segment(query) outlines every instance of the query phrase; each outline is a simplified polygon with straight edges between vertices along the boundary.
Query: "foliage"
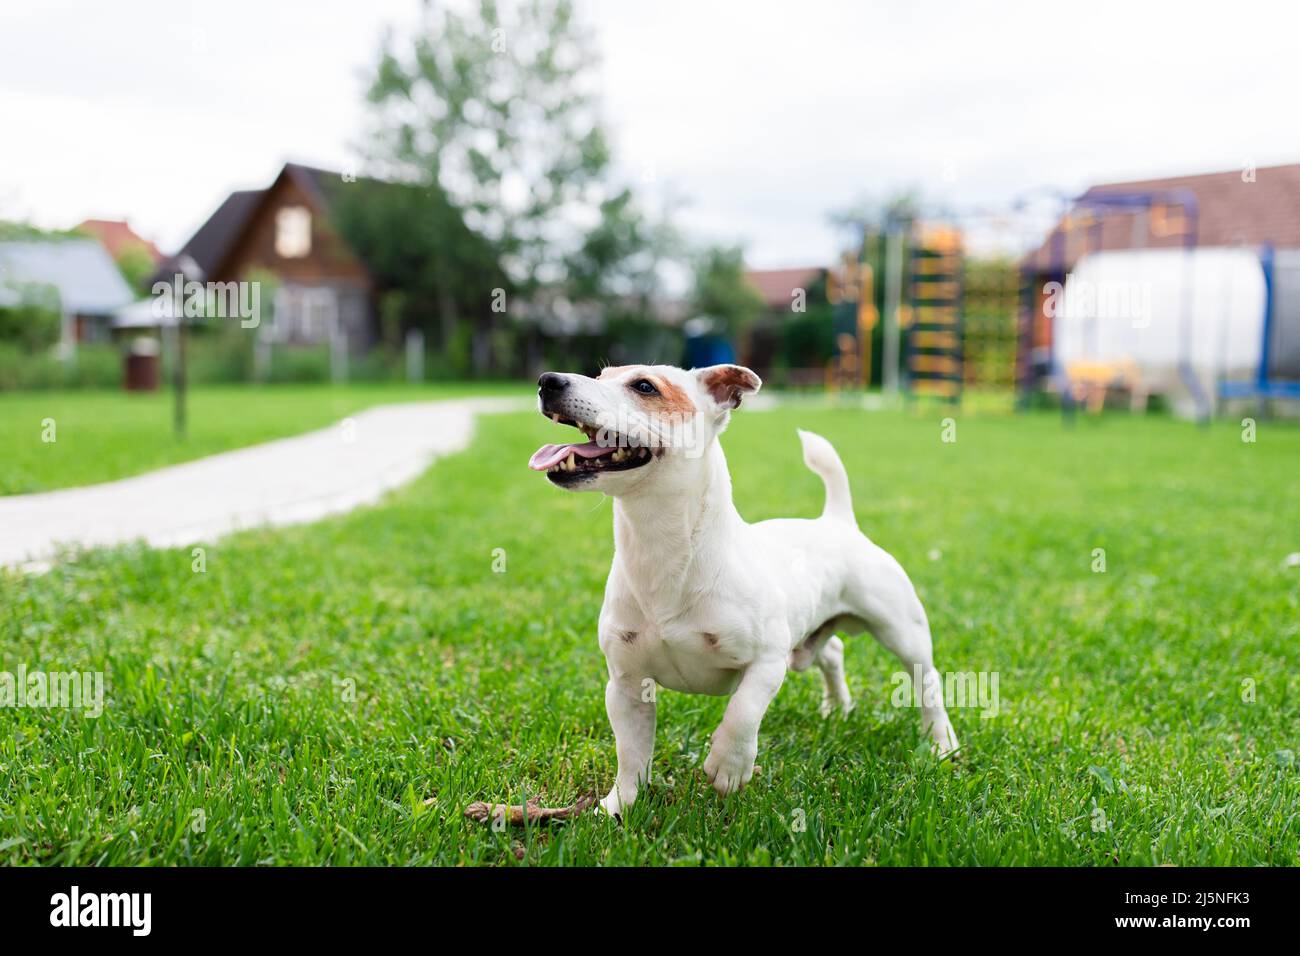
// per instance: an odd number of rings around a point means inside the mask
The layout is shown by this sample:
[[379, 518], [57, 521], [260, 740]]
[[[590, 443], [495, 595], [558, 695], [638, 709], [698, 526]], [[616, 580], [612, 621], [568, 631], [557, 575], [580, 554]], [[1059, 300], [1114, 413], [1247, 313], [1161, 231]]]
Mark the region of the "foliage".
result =
[[681, 239], [665, 216], [655, 220], [640, 207], [630, 189], [626, 188], [600, 203], [598, 224], [583, 237], [581, 245], [567, 260], [568, 292], [577, 301], [595, 301], [610, 306], [620, 302], [636, 302], [644, 310], [660, 285], [659, 268], [664, 261], [677, 257], [681, 250]]
[[543, 346], [543, 367], [570, 370], [595, 376], [603, 365], [644, 362], [675, 364], [680, 362], [684, 353], [684, 341], [681, 330], [635, 311], [614, 311], [600, 331], [579, 333], [549, 340]]
[[879, 232], [891, 228], [905, 229], [921, 217], [922, 199], [919, 190], [911, 189], [893, 193], [886, 197], [863, 197], [841, 209], [830, 212], [827, 217], [831, 225], [845, 232], [854, 248], [861, 242], [864, 231]]
[[780, 359], [787, 368], [821, 368], [838, 353], [833, 316], [833, 306], [824, 304], [809, 307], [805, 312], [783, 315], [780, 327]]
[[555, 258], [553, 249], [567, 238], [557, 225], [593, 205], [591, 191], [608, 166], [610, 156], [590, 93], [589, 72], [595, 60], [569, 0], [539, 0], [499, 6], [492, 0], [463, 11], [447, 7], [427, 7], [424, 28], [408, 51], [398, 50], [391, 36], [385, 43], [368, 99], [375, 109], [375, 160], [399, 179], [439, 185], [467, 214], [471, 228], [494, 242], [504, 264], [525, 295], [547, 278], [544, 266]]
[[695, 313], [719, 320], [725, 333], [734, 340], [749, 328], [766, 307], [761, 293], [747, 280], [743, 252], [740, 247], [712, 246], [698, 254], [694, 263], [694, 285], [692, 303]]
[[408, 184], [417, 191], [391, 205], [357, 203], [346, 227], [362, 249], [378, 255], [386, 286], [407, 296], [407, 316], [438, 315], [439, 368], [459, 368], [461, 315], [470, 319], [469, 361], [477, 374], [509, 368], [520, 371], [536, 356], [550, 306], [562, 302], [595, 303], [607, 318], [632, 302], [643, 315], [658, 284], [658, 265], [672, 250], [671, 230], [646, 215], [629, 191], [610, 182], [610, 152], [592, 94], [595, 57], [570, 0], [530, 0], [502, 5], [482, 0], [466, 7], [426, 7], [423, 29], [407, 47], [392, 36], [386, 38], [367, 97], [372, 111], [367, 166], [379, 177]]
[[78, 347], [75, 359], [71, 361], [61, 360], [53, 350], [47, 349], [33, 353], [11, 343], [0, 342], [0, 393], [17, 390], [98, 389], [119, 387], [122, 379], [122, 360], [116, 346], [97, 344], [83, 344]]
[[421, 328], [438, 343], [447, 345], [454, 334], [454, 318], [460, 314], [478, 315], [490, 310], [495, 289], [510, 288], [490, 243], [467, 227], [461, 214], [438, 184], [387, 183], [361, 177], [356, 182], [334, 184], [330, 198], [336, 223], [351, 248], [355, 250], [374, 276], [388, 319], [400, 329]]
[[0, 241], [11, 241], [34, 240], [77, 237], [77, 232], [70, 230], [48, 230], [22, 221], [0, 220]]
[[57, 291], [54, 287], [35, 284], [11, 284], [0, 284], [0, 291], [14, 295], [19, 299], [16, 304], [0, 307], [0, 343], [10, 343], [29, 353], [35, 354], [43, 350], [47, 350], [59, 341], [61, 336], [61, 317]]
[[134, 293], [138, 294], [147, 291], [149, 278], [153, 275], [157, 266], [147, 247], [142, 244], [133, 244], [122, 251], [116, 262], [119, 271]]

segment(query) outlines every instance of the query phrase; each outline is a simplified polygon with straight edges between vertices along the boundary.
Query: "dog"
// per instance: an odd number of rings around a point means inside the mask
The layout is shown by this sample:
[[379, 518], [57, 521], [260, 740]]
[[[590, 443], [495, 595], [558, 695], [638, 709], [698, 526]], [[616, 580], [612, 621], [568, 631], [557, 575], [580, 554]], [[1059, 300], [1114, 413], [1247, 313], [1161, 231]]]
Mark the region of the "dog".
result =
[[922, 679], [922, 724], [939, 756], [951, 754], [959, 744], [944, 706], [927, 617], [901, 564], [860, 532], [853, 513], [847, 472], [829, 441], [800, 429], [804, 463], [825, 483], [825, 509], [817, 519], [773, 519], [749, 525], [735, 509], [726, 459], [718, 439], [744, 399], [760, 391], [761, 379], [748, 368], [727, 364], [688, 371], [667, 365], [606, 367], [597, 377], [547, 371], [539, 378], [539, 411], [556, 423], [577, 427], [589, 440], [580, 444], [546, 444], [533, 455], [528, 466], [567, 491], [599, 491], [613, 498], [615, 552], [599, 617], [598, 640], [609, 670], [604, 700], [617, 745], [617, 780], [598, 808], [619, 818], [649, 780], [656, 724], [655, 685], [678, 691], [731, 697], [703, 765], [707, 778], [722, 797], [744, 788], [753, 775], [760, 723], [789, 670], [799, 672], [816, 665], [825, 680], [822, 714], [847, 713], [852, 704], [844, 673], [844, 645], [837, 633], [870, 633]]

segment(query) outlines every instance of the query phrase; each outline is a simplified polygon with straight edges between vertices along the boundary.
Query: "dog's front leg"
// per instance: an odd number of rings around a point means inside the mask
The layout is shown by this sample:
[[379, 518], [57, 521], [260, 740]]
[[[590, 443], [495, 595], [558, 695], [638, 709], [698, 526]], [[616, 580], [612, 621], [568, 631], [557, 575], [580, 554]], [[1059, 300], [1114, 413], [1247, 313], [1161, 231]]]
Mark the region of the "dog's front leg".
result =
[[744, 787], [752, 777], [757, 750], [757, 737], [762, 718], [784, 679], [787, 667], [786, 657], [772, 657], [758, 660], [748, 666], [724, 713], [723, 720], [712, 736], [712, 745], [704, 764], [704, 769], [709, 780], [720, 795], [725, 796]]
[[600, 803], [601, 808], [610, 815], [617, 816], [634, 802], [640, 785], [649, 781], [650, 767], [653, 752], [656, 718], [654, 684], [611, 676], [607, 684], [605, 697], [608, 716], [615, 735], [618, 768], [615, 786]]

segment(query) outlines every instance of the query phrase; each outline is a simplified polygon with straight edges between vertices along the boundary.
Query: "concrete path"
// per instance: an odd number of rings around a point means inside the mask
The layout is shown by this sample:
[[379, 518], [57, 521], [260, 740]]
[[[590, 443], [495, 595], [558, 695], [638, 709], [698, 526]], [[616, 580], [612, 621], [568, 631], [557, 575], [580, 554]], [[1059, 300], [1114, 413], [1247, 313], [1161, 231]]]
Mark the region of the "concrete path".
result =
[[113, 482], [44, 493], [0, 497], [0, 567], [15, 566], [36, 572], [46, 569], [62, 547], [99, 547], [141, 541], [158, 548], [210, 542], [225, 534], [249, 528], [305, 523], [375, 502], [388, 491], [416, 478], [439, 456], [465, 449], [473, 435], [475, 414], [531, 408], [530, 403], [509, 399], [471, 399], [379, 406], [362, 411], [326, 429], [224, 453]]

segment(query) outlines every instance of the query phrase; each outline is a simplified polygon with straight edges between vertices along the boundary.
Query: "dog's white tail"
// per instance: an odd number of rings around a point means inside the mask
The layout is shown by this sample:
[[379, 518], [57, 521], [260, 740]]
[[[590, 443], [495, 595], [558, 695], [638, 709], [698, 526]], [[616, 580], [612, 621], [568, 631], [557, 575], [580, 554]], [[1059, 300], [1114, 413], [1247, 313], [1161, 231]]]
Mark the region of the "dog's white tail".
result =
[[823, 479], [826, 491], [826, 498], [823, 515], [856, 525], [847, 473], [841, 460], [831, 444], [823, 437], [805, 430], [797, 430], [803, 446], [804, 460], [807, 467]]

